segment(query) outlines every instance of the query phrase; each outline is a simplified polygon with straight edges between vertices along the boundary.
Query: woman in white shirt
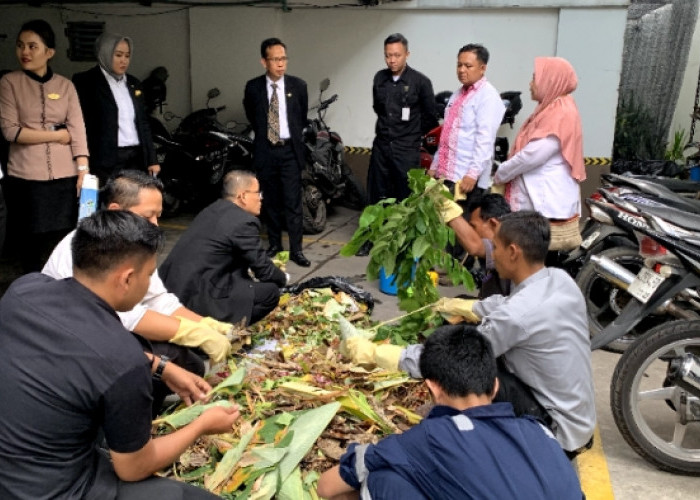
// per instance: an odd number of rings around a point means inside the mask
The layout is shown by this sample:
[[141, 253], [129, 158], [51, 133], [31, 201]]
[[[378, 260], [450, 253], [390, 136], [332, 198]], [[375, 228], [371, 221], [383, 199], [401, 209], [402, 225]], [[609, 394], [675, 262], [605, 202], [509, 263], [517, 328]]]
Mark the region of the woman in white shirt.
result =
[[538, 104], [519, 132], [508, 160], [500, 165], [494, 179], [495, 184], [505, 184], [505, 196], [513, 211], [522, 210], [536, 210], [549, 219], [552, 225], [552, 250], [566, 250], [576, 247], [580, 242], [578, 223], [581, 208], [579, 183], [586, 179], [583, 157], [582, 138], [580, 115], [571, 93], [576, 89], [577, 79], [574, 69], [567, 60], [557, 57], [537, 57], [535, 61], [535, 69], [530, 86], [531, 96]]

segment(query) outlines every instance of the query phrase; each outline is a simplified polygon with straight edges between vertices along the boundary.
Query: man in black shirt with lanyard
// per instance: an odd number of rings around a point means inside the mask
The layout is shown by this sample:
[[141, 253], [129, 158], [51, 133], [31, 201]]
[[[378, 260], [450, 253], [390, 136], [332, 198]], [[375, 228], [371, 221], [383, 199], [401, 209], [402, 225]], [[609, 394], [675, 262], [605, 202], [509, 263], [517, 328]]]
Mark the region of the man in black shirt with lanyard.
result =
[[[373, 108], [377, 116], [376, 128], [368, 174], [368, 202], [373, 204], [384, 198], [396, 198], [399, 202], [411, 194], [408, 185], [407, 174], [410, 169], [419, 167], [421, 136], [438, 125], [434, 95], [431, 82], [426, 76], [407, 65], [407, 60], [409, 55], [407, 39], [399, 32], [387, 37], [384, 43], [384, 54], [387, 67], [376, 74], [373, 83]], [[369, 247], [365, 245], [359, 250], [358, 255], [367, 255]]]

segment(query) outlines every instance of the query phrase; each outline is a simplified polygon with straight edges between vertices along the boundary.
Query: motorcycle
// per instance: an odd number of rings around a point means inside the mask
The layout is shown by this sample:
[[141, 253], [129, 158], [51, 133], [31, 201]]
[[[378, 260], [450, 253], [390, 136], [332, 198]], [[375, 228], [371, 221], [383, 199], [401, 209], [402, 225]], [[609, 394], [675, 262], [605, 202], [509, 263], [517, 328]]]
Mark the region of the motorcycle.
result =
[[339, 134], [329, 128], [324, 119], [328, 107], [338, 99], [337, 93], [323, 101], [323, 93], [330, 86], [330, 80], [326, 78], [320, 84], [319, 105], [311, 108], [316, 110], [316, 117], [310, 120], [303, 132], [303, 139], [306, 150], [306, 163], [302, 172], [302, 200], [304, 233], [317, 234], [325, 229], [327, 206], [334, 202], [355, 210], [362, 210], [367, 205], [367, 196], [362, 184], [353, 173], [345, 161], [344, 145]]
[[[420, 166], [428, 171], [432, 163], [434, 155], [439, 145], [442, 128], [442, 124], [427, 132], [423, 137], [421, 142], [420, 157]], [[509, 124], [512, 130], [514, 123], [515, 117], [522, 108], [521, 92], [517, 91], [507, 91], [500, 94], [501, 98], [506, 109], [501, 124]], [[494, 160], [493, 171], [495, 171], [500, 163], [506, 160], [509, 150], [509, 142], [506, 136], [498, 136], [495, 141], [494, 148]], [[452, 94], [448, 91], [444, 91], [439, 93], [435, 96], [438, 119], [443, 119], [446, 106]]]
[[[210, 107], [210, 101], [220, 95], [219, 90], [215, 88], [208, 91], [206, 107], [195, 111], [183, 118], [172, 135], [157, 131], [152, 135], [158, 154], [162, 157], [160, 177], [165, 187], [164, 198], [164, 213], [171, 215], [178, 212], [184, 205], [197, 210], [212, 202], [220, 196], [223, 176], [228, 172], [235, 169], [252, 170], [252, 138], [234, 133], [218, 121], [218, 114], [226, 106]], [[174, 114], [166, 112], [164, 117], [167, 121], [176, 118]]]
[[[626, 292], [602, 277], [596, 270], [596, 263], [590, 259], [590, 255], [597, 255], [609, 259], [636, 274], [643, 265], [643, 259], [637, 250], [638, 244], [634, 231], [619, 224], [614, 224], [610, 216], [599, 208], [594, 202], [607, 200], [612, 203], [630, 203], [647, 212], [654, 209], [658, 213], [665, 210], [664, 215], [672, 220], [679, 215], [678, 206], [685, 212], [700, 213], [695, 201], [682, 198], [654, 183], [632, 179], [633, 185], [626, 176], [604, 175], [604, 179], [608, 185], [592, 195], [586, 202], [589, 207], [591, 215], [587, 220], [582, 231], [582, 244], [567, 255], [559, 266], [574, 276], [586, 300], [591, 336], [595, 337], [610, 323], [616, 319], [631, 297]], [[622, 337], [611, 342], [605, 348], [614, 352], [623, 352], [630, 343], [634, 341], [639, 334], [668, 319], [664, 314], [653, 314], [646, 317]]]
[[[700, 296], [697, 291], [700, 281], [700, 217], [671, 209], [650, 208], [643, 211], [631, 202], [618, 206], [608, 202], [595, 201], [595, 205], [616, 222], [634, 231], [639, 242], [639, 250], [645, 264], [636, 275], [605, 257], [591, 256], [600, 274], [629, 293], [632, 297], [617, 319], [592, 339], [591, 348], [596, 349], [622, 336], [648, 315], [662, 310], [681, 320], [663, 322], [637, 338], [626, 350], [619, 360], [612, 378], [610, 396], [612, 412], [617, 426], [624, 438], [639, 455], [662, 470], [686, 474], [700, 475], [700, 448], [697, 435], [693, 437], [690, 424], [700, 421]], [[678, 212], [670, 223], [669, 210]]]

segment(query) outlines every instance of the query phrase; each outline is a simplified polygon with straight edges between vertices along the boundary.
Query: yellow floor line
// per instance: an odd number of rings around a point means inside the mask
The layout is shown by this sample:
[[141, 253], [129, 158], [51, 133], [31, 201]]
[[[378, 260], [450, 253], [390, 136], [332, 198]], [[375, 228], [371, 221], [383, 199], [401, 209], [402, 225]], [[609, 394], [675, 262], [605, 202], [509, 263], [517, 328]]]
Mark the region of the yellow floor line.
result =
[[614, 499], [614, 496], [607, 464], [598, 427], [596, 427], [594, 434], [594, 443], [592, 448], [578, 456], [576, 460], [580, 480], [582, 488], [587, 500], [609, 500]]

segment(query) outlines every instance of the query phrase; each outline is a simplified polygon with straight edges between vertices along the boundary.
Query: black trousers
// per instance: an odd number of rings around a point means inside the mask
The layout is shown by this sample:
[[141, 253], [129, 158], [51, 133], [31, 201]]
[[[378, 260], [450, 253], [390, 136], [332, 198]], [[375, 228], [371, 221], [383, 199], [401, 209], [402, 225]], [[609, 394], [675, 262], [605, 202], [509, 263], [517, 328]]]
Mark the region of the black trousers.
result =
[[[204, 376], [205, 368], [203, 359], [193, 350], [183, 346], [167, 342], [152, 342], [152, 352], [158, 356], [165, 355], [175, 364], [187, 370], [200, 376]], [[152, 415], [154, 419], [160, 412], [162, 408], [164, 400], [172, 391], [164, 382], [153, 379], [153, 394]]]
[[142, 145], [137, 146], [118, 148], [116, 162], [112, 167], [104, 167], [100, 165], [91, 166], [91, 173], [98, 176], [100, 187], [103, 187], [109, 178], [124, 170], [135, 170], [146, 171], [147, 167], [144, 159]]
[[496, 402], [510, 402], [513, 406], [516, 416], [529, 415], [539, 419], [550, 428], [553, 422], [551, 417], [541, 404], [536, 400], [529, 386], [508, 370], [502, 357], [499, 357], [497, 361], [499, 385], [499, 389], [493, 401]]
[[278, 305], [280, 297], [280, 291], [278, 286], [273, 283], [268, 283], [254, 282], [253, 286], [254, 292], [254, 303], [249, 324], [255, 323], [266, 316]]
[[264, 195], [262, 206], [262, 211], [267, 228], [270, 246], [282, 247], [281, 240], [282, 230], [285, 223], [289, 237], [290, 247], [290, 252], [294, 253], [302, 251], [302, 243], [303, 233], [301, 168], [298, 162], [291, 143], [287, 142], [284, 146], [270, 146], [270, 157], [266, 164], [258, 168], [257, 177]]
[[0, 255], [2, 255], [4, 244], [6, 232], [7, 218], [7, 211], [4, 197], [2, 189], [2, 185], [0, 182]]
[[143, 480], [134, 482], [127, 482], [119, 479], [105, 450], [99, 450], [97, 460], [97, 470], [95, 482], [86, 495], [86, 500], [99, 500], [111, 497], [116, 489], [116, 500], [199, 500], [218, 499], [219, 497], [203, 489], [175, 480], [153, 476]]
[[420, 167], [420, 144], [397, 140], [392, 141], [376, 138], [373, 144], [368, 173], [367, 183], [369, 204], [374, 204], [384, 198], [396, 198], [399, 202], [412, 194], [408, 184], [408, 170]]

